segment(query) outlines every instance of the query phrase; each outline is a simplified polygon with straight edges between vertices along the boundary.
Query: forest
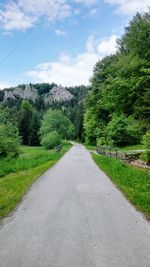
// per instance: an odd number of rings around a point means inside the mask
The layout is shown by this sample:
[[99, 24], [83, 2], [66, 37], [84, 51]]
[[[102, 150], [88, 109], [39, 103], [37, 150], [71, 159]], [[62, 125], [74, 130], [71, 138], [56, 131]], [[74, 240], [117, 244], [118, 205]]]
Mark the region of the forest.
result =
[[118, 47], [117, 53], [106, 57], [96, 63], [91, 81], [91, 90], [89, 95], [87, 98], [84, 119], [84, 125], [86, 142], [90, 144], [103, 144], [119, 146], [131, 145], [140, 143], [144, 135], [150, 136], [150, 54], [150, 13], [146, 13], [142, 15], [138, 13], [137, 14], [126, 28], [123, 36], [117, 41]]

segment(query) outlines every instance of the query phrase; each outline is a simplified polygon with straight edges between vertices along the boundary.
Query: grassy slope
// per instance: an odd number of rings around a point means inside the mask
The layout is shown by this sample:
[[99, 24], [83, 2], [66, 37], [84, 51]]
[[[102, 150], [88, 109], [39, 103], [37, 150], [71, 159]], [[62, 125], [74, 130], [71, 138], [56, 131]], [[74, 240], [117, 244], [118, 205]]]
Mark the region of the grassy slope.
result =
[[[117, 149], [120, 151], [127, 151], [132, 150], [130, 151], [134, 150], [132, 151], [140, 150], [144, 150], [144, 148], [145, 150], [144, 145], [140, 144], [136, 145], [132, 145], [130, 146], [120, 147]], [[85, 145], [88, 150], [96, 150], [96, 146], [89, 145]]]
[[119, 150], [127, 151], [130, 150], [144, 150], [145, 149], [144, 145], [140, 144], [136, 145], [127, 146], [119, 148]]
[[130, 201], [137, 208], [144, 213], [146, 217], [150, 220], [150, 171], [142, 170], [136, 168], [128, 165], [124, 163], [117, 159], [107, 157], [93, 154], [93, 158], [98, 166], [101, 168], [122, 191]]
[[[0, 185], [0, 218], [5, 216], [16, 207], [17, 203], [19, 202], [35, 180], [44, 173], [47, 169], [55, 164], [64, 154], [72, 146], [68, 144], [63, 147], [61, 153], [57, 153], [52, 150], [47, 152], [44, 148], [40, 147], [33, 148], [33, 147], [22, 147], [22, 153], [18, 159], [9, 160], [7, 159], [2, 159], [0, 167], [1, 172]], [[8, 175], [4, 176], [4, 173]]]

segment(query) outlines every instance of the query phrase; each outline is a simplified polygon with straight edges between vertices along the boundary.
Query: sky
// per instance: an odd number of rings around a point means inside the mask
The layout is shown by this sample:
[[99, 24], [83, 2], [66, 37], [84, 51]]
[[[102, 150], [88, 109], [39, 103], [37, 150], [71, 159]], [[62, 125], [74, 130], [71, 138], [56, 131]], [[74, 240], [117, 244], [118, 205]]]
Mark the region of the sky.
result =
[[0, 89], [6, 88], [20, 84], [29, 83], [41, 83], [46, 82], [50, 83], [54, 82], [63, 86], [73, 86], [82, 84], [89, 85], [89, 80], [92, 75], [93, 68], [97, 61], [107, 55], [115, 53], [117, 49], [116, 41], [123, 33], [125, 28], [137, 11], [142, 13], [148, 10], [148, 6], [150, 6], [150, 0], [57, 0], [0, 0]]

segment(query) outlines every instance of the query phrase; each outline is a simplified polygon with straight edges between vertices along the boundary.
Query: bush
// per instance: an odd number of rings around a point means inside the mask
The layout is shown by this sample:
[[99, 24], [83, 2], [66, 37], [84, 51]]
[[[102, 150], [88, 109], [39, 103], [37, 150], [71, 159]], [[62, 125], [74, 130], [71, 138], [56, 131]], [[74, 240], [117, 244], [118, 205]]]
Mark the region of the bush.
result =
[[140, 159], [144, 161], [149, 165], [150, 165], [150, 151], [148, 151], [150, 150], [143, 152], [140, 157]]
[[42, 145], [47, 149], [51, 149], [60, 144], [61, 144], [61, 138], [58, 132], [56, 131], [52, 131], [54, 132], [51, 132], [43, 136], [41, 141], [41, 145]]
[[134, 120], [134, 118], [130, 116], [131, 117], [127, 117], [123, 114], [119, 116], [118, 114], [114, 114], [106, 129], [107, 136], [108, 140], [112, 140], [114, 144], [114, 145], [121, 146], [132, 145], [137, 144], [140, 142], [141, 136], [141, 128], [138, 121]]
[[19, 153], [20, 140], [17, 129], [13, 124], [9, 123], [10, 124], [1, 124], [0, 127], [0, 156], [3, 157], [9, 156], [10, 157], [16, 157]]
[[142, 141], [145, 147], [145, 148], [150, 149], [150, 131], [147, 131], [145, 135], [143, 136]]

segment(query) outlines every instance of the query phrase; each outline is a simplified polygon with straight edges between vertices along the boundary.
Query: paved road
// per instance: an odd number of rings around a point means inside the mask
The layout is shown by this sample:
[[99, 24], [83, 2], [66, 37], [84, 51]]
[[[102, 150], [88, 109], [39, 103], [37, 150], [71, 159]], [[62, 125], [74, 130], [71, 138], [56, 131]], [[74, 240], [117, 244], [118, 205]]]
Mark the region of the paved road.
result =
[[147, 221], [143, 219], [142, 215], [135, 210], [109, 180], [104, 173], [99, 170], [84, 147], [80, 145], [74, 145], [72, 149], [60, 160], [58, 164], [44, 174], [33, 186], [22, 202], [17, 210], [12, 217], [5, 219], [2, 223], [0, 233], [0, 267], [150, 267], [150, 226]]

